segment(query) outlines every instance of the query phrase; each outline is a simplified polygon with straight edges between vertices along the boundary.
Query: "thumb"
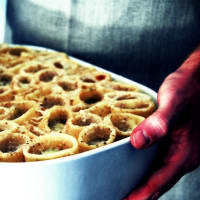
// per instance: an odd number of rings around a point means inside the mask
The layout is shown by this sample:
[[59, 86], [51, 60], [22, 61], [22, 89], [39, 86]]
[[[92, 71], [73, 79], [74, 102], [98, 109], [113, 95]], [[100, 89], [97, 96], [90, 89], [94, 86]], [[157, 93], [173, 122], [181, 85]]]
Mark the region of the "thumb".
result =
[[138, 149], [143, 148], [145, 148], [149, 146], [153, 143], [162, 138], [166, 135], [174, 120], [174, 118], [183, 108], [185, 96], [184, 97], [185, 92], [181, 91], [185, 88], [184, 87], [179, 88], [178, 83], [182, 86], [185, 80], [184, 76], [180, 73], [175, 72], [170, 75], [165, 79], [158, 92], [158, 108], [156, 112], [155, 112], [145, 120], [136, 128], [133, 131], [131, 135], [131, 142], [134, 147]]
[[138, 149], [143, 148], [145, 148], [149, 146], [153, 143], [162, 138], [167, 134], [169, 125], [168, 125], [170, 120], [169, 117], [171, 116], [165, 115], [163, 111], [158, 109], [158, 110], [145, 120], [136, 128], [133, 131], [131, 135], [131, 142], [134, 147]]

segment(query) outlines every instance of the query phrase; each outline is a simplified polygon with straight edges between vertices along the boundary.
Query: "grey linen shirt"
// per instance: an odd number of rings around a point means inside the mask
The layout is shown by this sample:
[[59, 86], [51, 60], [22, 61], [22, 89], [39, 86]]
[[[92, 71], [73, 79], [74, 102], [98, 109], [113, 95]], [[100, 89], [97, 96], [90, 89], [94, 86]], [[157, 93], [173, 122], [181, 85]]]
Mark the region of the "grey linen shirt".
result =
[[[200, 41], [200, 0], [55, 0], [8, 0], [8, 20], [6, 36], [6, 42], [10, 42], [20, 44], [29, 44], [43, 46], [67, 52], [68, 54], [102, 67], [121, 75], [144, 84], [147, 86], [157, 90], [165, 77], [170, 73], [178, 68], [185, 59], [197, 45]], [[160, 199], [164, 200], [200, 200], [200, 169], [186, 176], [169, 192]]]

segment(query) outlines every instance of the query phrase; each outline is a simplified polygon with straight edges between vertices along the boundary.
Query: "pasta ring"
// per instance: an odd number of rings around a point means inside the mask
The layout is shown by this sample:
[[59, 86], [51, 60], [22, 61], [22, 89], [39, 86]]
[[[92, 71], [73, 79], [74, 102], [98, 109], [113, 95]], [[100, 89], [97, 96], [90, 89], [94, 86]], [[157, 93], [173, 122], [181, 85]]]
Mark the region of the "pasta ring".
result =
[[142, 116], [146, 118], [147, 117], [154, 112], [155, 108], [154, 102], [146, 100], [140, 101], [128, 101], [124, 100], [126, 101], [116, 102], [111, 106], [112, 113], [113, 112], [121, 113], [120, 112], [126, 113], [130, 113]]
[[24, 135], [30, 139], [31, 139], [35, 138], [35, 135], [29, 131], [27, 129], [25, 126], [21, 126], [18, 124], [12, 121], [6, 120], [1, 120], [0, 123], [0, 135], [4, 135], [8, 133], [8, 132], [13, 133], [18, 133]]
[[51, 69], [44, 69], [46, 70], [42, 70], [36, 74], [36, 81], [46, 83], [48, 83], [54, 80], [56, 76], [60, 75], [59, 74], [53, 70]]
[[123, 83], [114, 81], [109, 81], [111, 82], [106, 82], [100, 83], [105, 89], [104, 88], [105, 92], [123, 91], [130, 92], [139, 92], [139, 88], [137, 86]]
[[62, 76], [62, 78], [59, 77], [59, 79], [57, 81], [58, 86], [60, 86], [64, 92], [68, 92], [75, 91], [78, 87], [78, 77], [76, 76], [71, 77], [67, 76]]
[[148, 95], [142, 93], [136, 92], [126, 92], [123, 91], [119, 92], [113, 92], [105, 94], [105, 99], [108, 101], [110, 101], [111, 107], [112, 112], [121, 112], [130, 113], [143, 116], [143, 117], [147, 117], [151, 114], [152, 114], [155, 109], [155, 105], [154, 103]]
[[103, 72], [97, 71], [95, 71], [93, 72], [81, 75], [80, 76], [79, 81], [80, 79], [79, 84], [79, 86], [80, 88], [85, 85], [87, 86], [88, 84], [88, 86], [92, 85], [91, 86], [95, 84], [101, 84], [109, 82], [112, 79], [110, 74]]
[[116, 131], [118, 138], [122, 138], [130, 136], [134, 128], [140, 124], [145, 118], [141, 116], [136, 115], [128, 113], [112, 113], [104, 118], [104, 122], [114, 127]]
[[9, 73], [1, 73], [0, 76], [0, 84], [1, 88], [3, 86], [9, 86], [13, 78], [13, 75]]
[[39, 124], [38, 127], [48, 133], [53, 132], [51, 131], [58, 132], [65, 132], [65, 126], [68, 119], [70, 118], [71, 114], [70, 110], [66, 107], [58, 106], [54, 106], [54, 107], [46, 111], [43, 118]]
[[74, 98], [74, 105], [79, 104], [84, 104], [90, 106], [91, 106], [103, 100], [104, 99], [104, 95], [103, 91], [96, 87], [88, 87], [90, 88], [83, 89], [79, 89], [76, 93], [75, 97]]
[[17, 93], [23, 92], [26, 91], [28, 92], [32, 90], [34, 83], [35, 85], [34, 80], [31, 75], [23, 73], [19, 73], [21, 74], [15, 76], [12, 81], [11, 86], [16, 92]]
[[111, 143], [115, 141], [116, 136], [116, 132], [114, 128], [108, 125], [92, 124], [91, 125], [87, 127], [81, 131], [78, 138], [79, 148], [80, 152], [85, 151], [97, 148]]
[[24, 135], [17, 133], [12, 133], [8, 131], [5, 133], [0, 135], [0, 161], [3, 162], [20, 162], [24, 161], [24, 155], [23, 157], [22, 147], [28, 143], [30, 141], [28, 137]]
[[7, 120], [11, 120], [19, 124], [24, 124], [32, 118], [38, 115], [37, 108], [38, 110], [39, 105], [35, 104], [35, 102], [31, 101], [24, 101], [22, 102], [14, 102], [1, 104], [1, 106], [5, 106], [6, 108], [10, 108], [10, 112], [9, 112]]
[[109, 114], [111, 113], [111, 105], [110, 107], [109, 102], [106, 101], [102, 101], [92, 106], [88, 109], [88, 111], [101, 117], [102, 118], [103, 118]]
[[24, 145], [23, 152], [25, 159], [25, 161], [37, 161], [48, 160], [67, 156], [72, 155], [78, 152], [78, 144], [76, 139], [72, 136], [65, 134], [54, 133], [42, 136], [41, 136], [32, 141], [31, 145], [25, 146]]
[[73, 136], [78, 139], [79, 133], [88, 126], [93, 123], [99, 123], [101, 122], [101, 118], [99, 116], [89, 113], [82, 111], [72, 116], [67, 122], [66, 130], [67, 134], [69, 134]]
[[34, 61], [28, 61], [22, 64], [20, 64], [20, 66], [22, 73], [30, 74], [34, 74], [39, 72], [40, 71], [48, 68], [48, 67], [42, 64], [40, 63], [42, 62]]

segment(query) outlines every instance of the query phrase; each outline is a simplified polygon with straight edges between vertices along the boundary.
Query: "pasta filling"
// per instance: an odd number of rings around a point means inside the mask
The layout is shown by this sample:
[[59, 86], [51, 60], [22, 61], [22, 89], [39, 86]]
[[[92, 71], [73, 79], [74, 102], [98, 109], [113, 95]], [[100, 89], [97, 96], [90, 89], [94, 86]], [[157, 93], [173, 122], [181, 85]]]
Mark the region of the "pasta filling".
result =
[[12, 76], [7, 74], [1, 74], [0, 77], [0, 86], [4, 86], [9, 85], [12, 80]]
[[48, 120], [48, 125], [51, 130], [56, 131], [61, 131], [63, 130], [66, 123], [67, 119], [68, 118], [67, 113], [61, 112], [57, 114], [56, 115], [56, 116], [49, 117], [51, 118]]
[[26, 77], [21, 77], [19, 81], [20, 81], [21, 84], [29, 84], [30, 82], [30, 80]]
[[65, 125], [66, 121], [67, 120], [63, 120], [61, 119], [59, 120], [53, 120], [49, 122], [48, 126], [49, 126], [51, 130], [58, 131], [64, 130], [63, 129]]
[[13, 120], [19, 118], [20, 117], [28, 111], [28, 108], [22, 107], [16, 107], [15, 106], [14, 111], [10, 118], [9, 119], [9, 120]]
[[25, 72], [30, 73], [35, 73], [45, 68], [45, 67], [39, 64], [35, 66], [30, 66], [25, 69]]
[[0, 94], [4, 93], [5, 91], [5, 89], [4, 88], [0, 88]]
[[103, 97], [99, 92], [95, 91], [90, 92], [86, 91], [87, 92], [82, 91], [84, 92], [80, 93], [80, 98], [84, 103], [89, 104], [94, 104], [102, 100], [103, 98]]
[[0, 151], [4, 153], [15, 152], [19, 147], [21, 145], [25, 143], [25, 140], [21, 137], [22, 138], [18, 137], [11, 137], [13, 136], [5, 138], [2, 142], [1, 140], [0, 147]]
[[79, 117], [77, 118], [73, 120], [72, 119], [72, 124], [79, 126], [87, 126], [91, 124], [93, 120], [89, 118], [81, 117]]
[[45, 144], [44, 142], [34, 144], [34, 145], [30, 147], [29, 152], [29, 153], [34, 154], [41, 155], [57, 153], [57, 152], [71, 148], [73, 145], [69, 143], [60, 142], [58, 143], [56, 142], [56, 138], [54, 142]]
[[9, 50], [9, 54], [13, 55], [14, 56], [18, 56], [16, 57], [22, 56], [20, 55], [24, 52], [28, 52], [27, 51], [25, 48], [15, 47], [17, 48], [13, 48]]
[[106, 144], [106, 143], [109, 138], [111, 131], [110, 129], [106, 128], [101, 128], [97, 126], [97, 127], [94, 128], [85, 138], [85, 142], [89, 145], [93, 145], [97, 146], [102, 144]]
[[41, 150], [43, 149], [38, 150], [34, 149], [36, 150], [30, 150], [30, 153], [41, 155], [42, 153], [42, 155], [55, 153], [60, 151], [58, 150], [60, 149], [55, 148], [51, 148], [49, 149], [45, 149]]
[[76, 89], [77, 87], [78, 86], [74, 83], [67, 82], [65, 81], [61, 81], [63, 82], [59, 82], [59, 86], [65, 91], [72, 91]]
[[53, 149], [48, 149], [42, 152], [41, 154], [45, 155], [46, 154], [51, 154], [59, 151], [59, 150], [55, 148]]
[[20, 85], [21, 87], [25, 87], [29, 86], [30, 82], [31, 82], [28, 77], [22, 77], [19, 79]]
[[53, 80], [53, 78], [58, 74], [56, 72], [50, 71], [46, 71], [42, 73], [41, 73], [39, 78], [41, 82], [42, 81], [45, 82], [49, 82]]
[[81, 76], [81, 80], [84, 82], [89, 83], [95, 83], [96, 81], [92, 78], [94, 77], [84, 76], [82, 78]]
[[63, 69], [64, 68], [62, 64], [60, 62], [56, 62], [55, 61], [54, 66], [59, 69]]
[[101, 81], [106, 79], [106, 75], [101, 74], [96, 76], [95, 75], [95, 79], [98, 81]]
[[89, 142], [88, 140], [88, 145], [94, 145], [103, 144], [101, 143], [106, 144], [106, 140], [108, 139], [105, 138], [95, 138], [91, 139]]

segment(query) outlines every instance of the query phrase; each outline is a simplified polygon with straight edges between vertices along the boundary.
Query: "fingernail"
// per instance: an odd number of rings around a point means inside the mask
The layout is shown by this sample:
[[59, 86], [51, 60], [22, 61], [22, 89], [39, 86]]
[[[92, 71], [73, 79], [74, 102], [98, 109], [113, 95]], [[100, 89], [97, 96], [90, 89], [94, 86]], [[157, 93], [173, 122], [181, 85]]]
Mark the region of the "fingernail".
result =
[[136, 131], [133, 135], [133, 145], [137, 148], [143, 148], [149, 145], [150, 143], [150, 139], [147, 135], [147, 134], [144, 133], [144, 130], [140, 130]]

